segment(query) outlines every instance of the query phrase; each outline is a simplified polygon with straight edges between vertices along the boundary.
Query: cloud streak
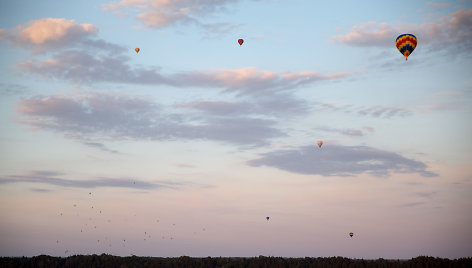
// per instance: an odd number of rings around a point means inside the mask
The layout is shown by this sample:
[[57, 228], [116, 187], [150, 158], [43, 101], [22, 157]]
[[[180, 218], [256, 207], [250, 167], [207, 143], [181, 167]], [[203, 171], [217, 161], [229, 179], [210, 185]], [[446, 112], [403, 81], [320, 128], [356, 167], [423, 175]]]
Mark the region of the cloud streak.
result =
[[374, 132], [374, 127], [365, 126], [359, 129], [345, 128], [344, 129], [327, 127], [320, 127], [314, 129], [316, 130], [338, 133], [346, 136], [350, 136], [359, 137], [364, 136], [370, 133]]
[[[22, 175], [15, 175], [0, 177], [0, 184], [17, 183], [33, 183], [50, 185], [71, 188], [85, 188], [89, 189], [96, 188], [125, 188], [146, 190], [163, 189], [177, 189], [185, 185], [185, 183], [181, 182], [162, 181], [152, 182], [144, 181], [133, 178], [112, 178], [100, 177], [89, 180], [81, 180], [67, 179], [63, 178], [66, 174], [50, 171], [33, 171], [28, 174]], [[41, 192], [46, 192], [51, 191], [46, 189], [40, 189], [34, 188], [34, 191]]]
[[50, 78], [72, 81], [72, 82], [88, 84], [99, 82], [136, 84], [147, 85], [159, 85], [183, 88], [193, 87], [222, 89], [228, 92], [233, 92], [240, 96], [245, 95], [261, 95], [270, 92], [281, 92], [322, 81], [329, 80], [337, 80], [349, 76], [349, 73], [339, 73], [324, 75], [314, 72], [272, 72], [251, 67], [236, 69], [219, 69], [183, 72], [172, 74], [162, 74], [159, 67], [140, 68], [133, 68], [127, 64], [129, 57], [123, 55], [103, 56], [95, 56], [80, 50], [69, 50], [53, 54], [52, 58], [41, 60], [36, 59], [23, 61], [15, 66], [23, 72], [27, 72]]
[[202, 100], [180, 104], [177, 107], [196, 110], [208, 115], [233, 116], [242, 114], [251, 115], [260, 115], [281, 117], [294, 116], [307, 113], [311, 110], [309, 103], [303, 100], [295, 98], [288, 94], [274, 94], [266, 96], [265, 98], [256, 98], [237, 102], [233, 101]]
[[428, 167], [422, 162], [415, 160], [406, 158], [396, 153], [377, 149], [365, 146], [351, 146], [331, 145], [325, 146], [319, 150], [310, 145], [288, 150], [280, 150], [261, 154], [260, 158], [248, 161], [247, 164], [254, 167], [267, 166], [299, 174], [330, 176], [354, 176], [359, 174], [366, 173], [380, 177], [384, 177], [388, 176], [392, 173], [417, 173], [424, 177], [433, 177], [438, 175], [425, 169]]
[[360, 116], [367, 116], [379, 118], [405, 117], [410, 116], [413, 114], [410, 110], [401, 107], [391, 106], [376, 105], [370, 106], [364, 106], [356, 107], [352, 105], [342, 105], [334, 103], [319, 103], [315, 105], [315, 109], [321, 111], [343, 112], [348, 114], [352, 114]]
[[159, 105], [151, 101], [140, 98], [107, 94], [90, 93], [81, 95], [69, 96], [60, 95], [45, 97], [41, 96], [26, 98], [19, 102], [17, 111], [26, 118], [19, 122], [30, 126], [34, 129], [46, 129], [61, 132], [72, 137], [80, 137], [85, 145], [100, 148], [104, 147], [95, 139], [122, 140], [130, 139], [135, 140], [152, 140], [197, 139], [219, 141], [242, 145], [260, 146], [267, 143], [270, 138], [284, 136], [285, 134], [275, 128], [276, 121], [274, 120], [237, 116], [228, 117], [187, 115], [183, 114], [169, 114]]
[[236, 27], [226, 22], [206, 23], [204, 19], [215, 17], [219, 14], [227, 10], [228, 6], [236, 4], [240, 0], [222, 0], [218, 1], [210, 0], [202, 0], [198, 1], [190, 0], [175, 0], [171, 1], [151, 0], [120, 0], [122, 1], [109, 3], [103, 5], [103, 10], [107, 11], [111, 11], [115, 13], [122, 14], [131, 10], [137, 12], [136, 18], [143, 24], [149, 27], [158, 28], [162, 28], [177, 25], [195, 25], [203, 28], [208, 32], [217, 32], [221, 33], [223, 29], [230, 29]]

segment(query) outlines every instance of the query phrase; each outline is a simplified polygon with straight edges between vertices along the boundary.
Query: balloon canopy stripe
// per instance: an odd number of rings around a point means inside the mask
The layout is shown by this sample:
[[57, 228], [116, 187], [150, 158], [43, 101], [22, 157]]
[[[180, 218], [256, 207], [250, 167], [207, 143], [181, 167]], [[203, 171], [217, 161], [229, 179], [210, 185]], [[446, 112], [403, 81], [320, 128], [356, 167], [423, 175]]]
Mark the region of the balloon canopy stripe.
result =
[[412, 47], [410, 48], [415, 49], [416, 45], [410, 42], [406, 42], [408, 43], [405, 43], [398, 47], [398, 48], [400, 51], [404, 49], [406, 47]]
[[410, 45], [407, 44], [403, 46], [400, 50], [401, 53], [404, 54], [406, 53], [404, 52], [408, 52], [408, 54], [412, 54], [411, 53], [414, 49], [415, 48]]
[[403, 44], [407, 43], [414, 44], [415, 47], [417, 44], [417, 40], [413, 38], [407, 37], [405, 38], [403, 38], [397, 41], [396, 44], [397, 48], [401, 47]]
[[404, 38], [404, 37], [408, 37], [412, 38], [416, 40], [416, 36], [412, 34], [401, 34], [403, 35], [399, 35], [396, 40], [398, 43], [398, 40]]

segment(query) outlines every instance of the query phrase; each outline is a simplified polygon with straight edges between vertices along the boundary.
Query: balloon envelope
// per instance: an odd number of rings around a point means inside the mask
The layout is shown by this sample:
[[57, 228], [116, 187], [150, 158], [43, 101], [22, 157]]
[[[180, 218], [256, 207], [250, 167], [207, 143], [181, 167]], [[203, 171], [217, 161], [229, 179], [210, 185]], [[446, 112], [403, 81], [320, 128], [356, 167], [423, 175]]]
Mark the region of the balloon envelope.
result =
[[405, 56], [405, 60], [407, 60], [408, 56], [413, 52], [417, 45], [417, 37], [412, 34], [402, 34], [397, 37], [396, 42], [396, 46], [400, 53], [404, 55]]
[[135, 48], [136, 53], [137, 53], [141, 50], [139, 48]]
[[238, 44], [239, 42], [240, 46], [243, 44], [244, 40], [242, 39], [238, 39]]
[[267, 222], [270, 218], [271, 217], [266, 217]]
[[319, 140], [321, 141], [317, 141], [318, 148], [319, 147], [320, 147], [320, 149], [323, 144], [323, 141]]
[[351, 231], [351, 233], [349, 233], [350, 237], [352, 237], [354, 235]]

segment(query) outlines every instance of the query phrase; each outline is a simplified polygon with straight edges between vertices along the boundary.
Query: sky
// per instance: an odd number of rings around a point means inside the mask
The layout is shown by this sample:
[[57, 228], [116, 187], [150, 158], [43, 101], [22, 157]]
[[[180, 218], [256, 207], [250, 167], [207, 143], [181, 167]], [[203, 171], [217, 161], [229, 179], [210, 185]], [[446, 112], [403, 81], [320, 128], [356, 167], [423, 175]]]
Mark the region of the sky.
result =
[[[0, 256], [99, 254], [104, 253], [123, 256], [252, 256], [381, 258], [404, 259], [423, 255], [448, 258], [472, 257], [472, 76], [472, 1], [421, 1], [183, 0], [59, 1], [0, 1], [0, 219]], [[406, 61], [395, 45], [396, 36], [407, 33], [416, 35], [419, 44]]]

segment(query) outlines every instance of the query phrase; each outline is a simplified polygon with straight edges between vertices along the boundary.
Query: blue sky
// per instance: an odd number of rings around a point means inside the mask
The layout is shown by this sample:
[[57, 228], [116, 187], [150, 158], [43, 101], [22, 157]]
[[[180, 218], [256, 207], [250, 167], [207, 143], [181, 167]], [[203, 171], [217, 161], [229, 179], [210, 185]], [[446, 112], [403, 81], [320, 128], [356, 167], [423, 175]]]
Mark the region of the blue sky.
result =
[[[45, 0], [39, 8], [33, 1], [3, 1], [0, 5], [0, 200], [0, 236], [0, 256], [58, 255], [108, 253], [117, 255], [170, 256], [342, 256], [360, 258], [409, 258], [420, 255], [454, 258], [472, 255], [471, 174], [471, 91], [472, 3], [468, 1], [433, 2], [429, 1], [397, 1], [389, 3], [374, 1], [287, 1], [279, 0], [239, 1], [126, 1], [82, 1], [75, 3]], [[419, 44], [406, 62], [395, 47], [395, 38], [404, 32], [416, 35]], [[245, 39], [242, 47], [236, 42], [240, 38]], [[323, 139], [323, 147], [314, 146]]]

